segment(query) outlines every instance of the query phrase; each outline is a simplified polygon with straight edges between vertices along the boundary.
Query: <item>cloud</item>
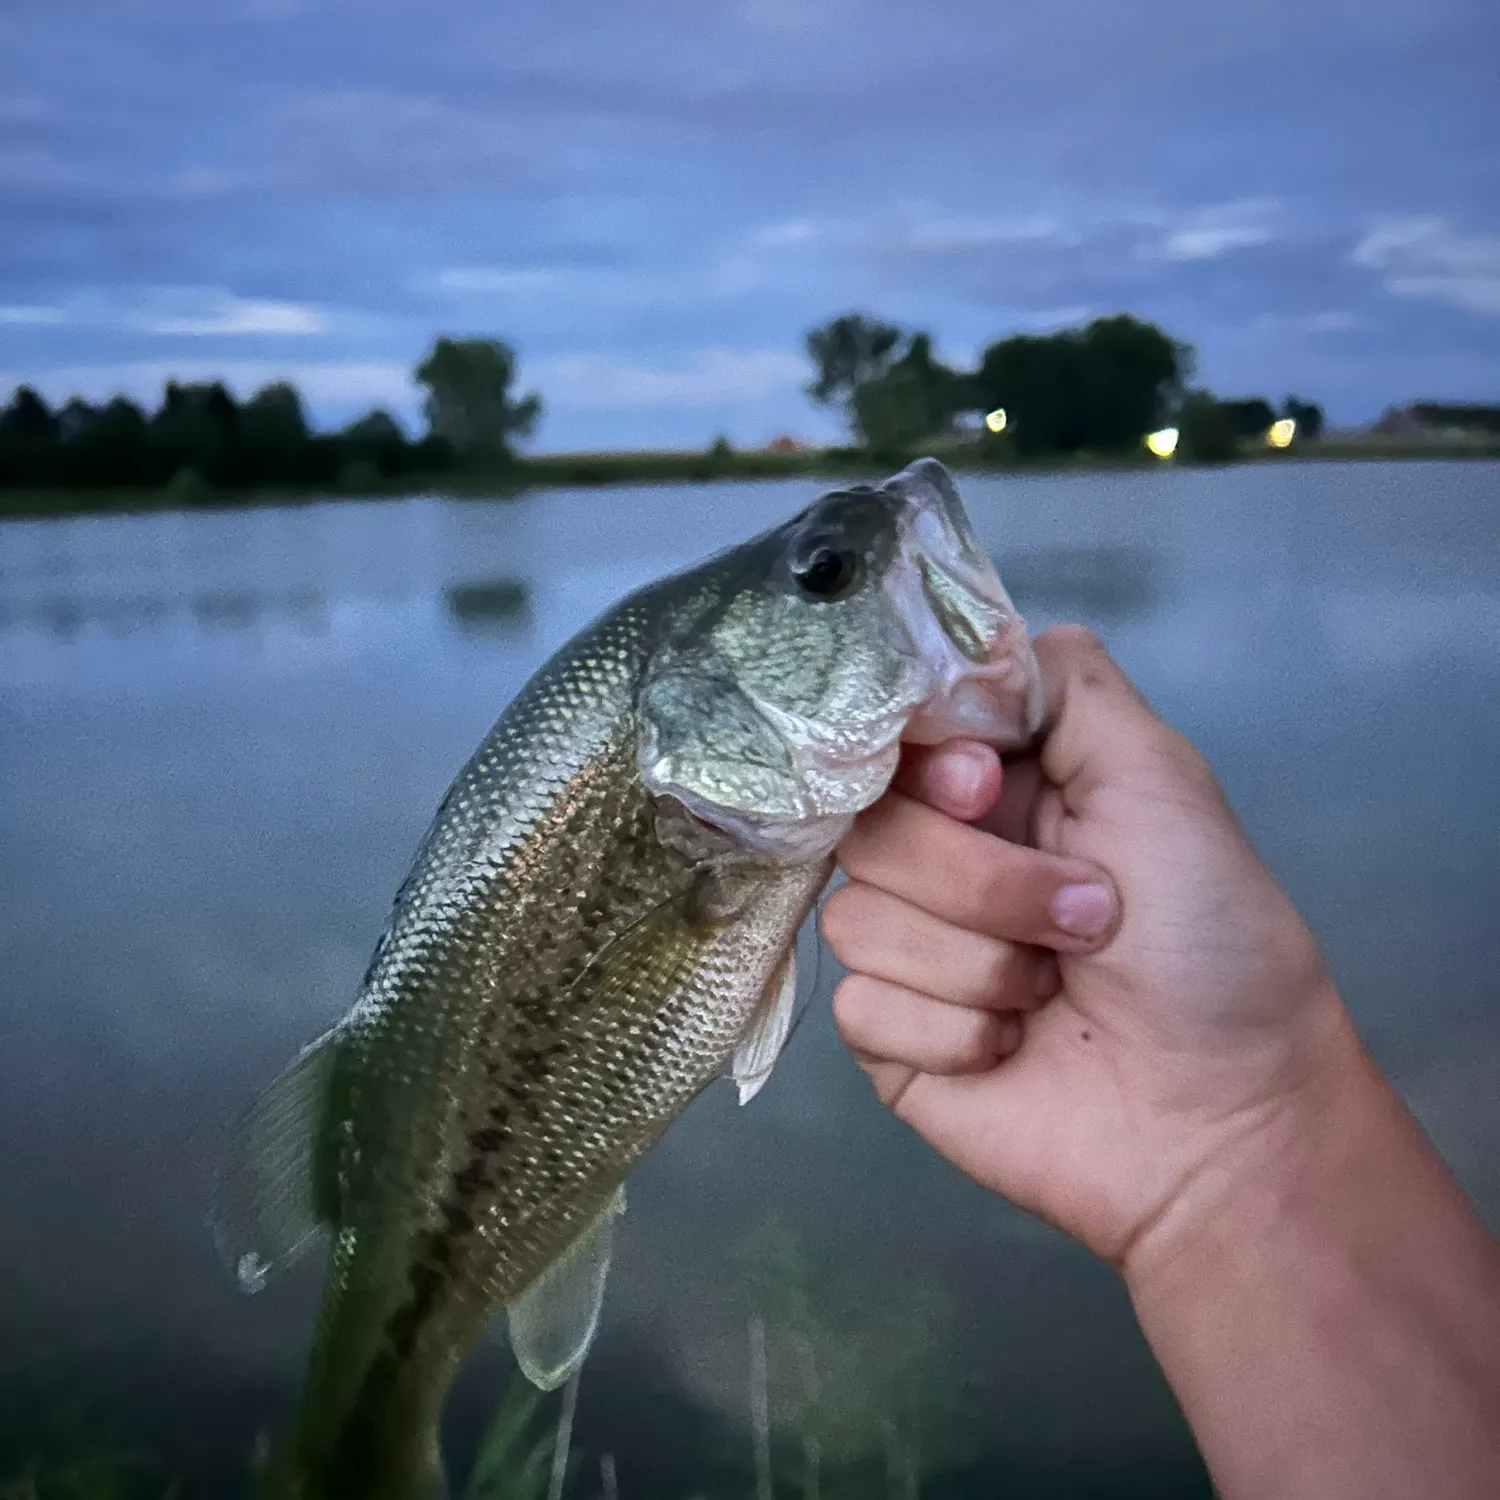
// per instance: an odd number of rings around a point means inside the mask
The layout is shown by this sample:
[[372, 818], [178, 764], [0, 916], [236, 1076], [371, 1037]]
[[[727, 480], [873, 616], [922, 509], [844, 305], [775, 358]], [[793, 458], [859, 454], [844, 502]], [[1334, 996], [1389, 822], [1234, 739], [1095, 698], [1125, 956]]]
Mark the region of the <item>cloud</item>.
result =
[[166, 197], [191, 200], [216, 197], [227, 193], [244, 184], [244, 179], [237, 174], [218, 168], [203, 166], [192, 166], [170, 173], [162, 186]]
[[1263, 329], [1315, 333], [1347, 332], [1363, 326], [1365, 321], [1360, 315], [1346, 310], [1330, 309], [1302, 314], [1266, 313], [1256, 320], [1256, 326]]
[[1163, 259], [1170, 260], [1214, 259], [1234, 250], [1248, 248], [1267, 243], [1271, 237], [1265, 229], [1246, 227], [1211, 228], [1185, 229], [1172, 232], [1163, 240], [1156, 253]]
[[230, 296], [222, 299], [211, 311], [199, 316], [139, 318], [132, 325], [143, 332], [166, 335], [215, 336], [249, 335], [304, 336], [326, 332], [328, 319], [316, 309], [294, 303], [243, 299]]
[[1002, 246], [1046, 244], [1076, 244], [1079, 237], [1077, 231], [1068, 229], [1055, 217], [1048, 215], [1004, 217], [937, 212], [924, 205], [902, 205], [896, 213], [901, 224], [899, 234], [905, 245], [915, 251], [939, 254], [949, 252]]
[[1470, 312], [1500, 315], [1500, 235], [1461, 235], [1442, 217], [1383, 218], [1370, 228], [1349, 254], [1350, 264], [1380, 274], [1385, 291], [1397, 296], [1439, 300]]
[[756, 401], [800, 387], [808, 375], [803, 357], [785, 350], [737, 350], [711, 348], [683, 353], [662, 364], [639, 362], [614, 354], [589, 352], [558, 355], [531, 362], [527, 376], [540, 386], [550, 409], [679, 409], [722, 406], [729, 403]]
[[1141, 246], [1137, 251], [1143, 258], [1170, 261], [1215, 260], [1232, 252], [1268, 244], [1273, 236], [1265, 221], [1280, 206], [1272, 200], [1245, 200], [1191, 210], [1169, 223], [1164, 235], [1155, 243]]
[[242, 298], [219, 289], [178, 287], [82, 291], [59, 305], [0, 305], [0, 322], [18, 326], [64, 326], [107, 329], [153, 335], [208, 337], [261, 336], [308, 336], [328, 332], [329, 319], [323, 312], [311, 306], [285, 301]]
[[67, 321], [64, 309], [56, 306], [34, 305], [0, 305], [0, 323], [16, 326], [55, 326]]
[[451, 268], [437, 273], [431, 280], [431, 285], [443, 292], [462, 294], [524, 294], [555, 289], [561, 278], [560, 271], [546, 267], [515, 268], [482, 267]]
[[568, 177], [568, 138], [541, 110], [527, 110], [508, 88], [469, 108], [439, 97], [387, 89], [343, 88], [279, 97], [260, 126], [266, 138], [256, 154], [257, 168], [269, 186], [365, 197], [438, 197], [479, 192], [551, 191]]

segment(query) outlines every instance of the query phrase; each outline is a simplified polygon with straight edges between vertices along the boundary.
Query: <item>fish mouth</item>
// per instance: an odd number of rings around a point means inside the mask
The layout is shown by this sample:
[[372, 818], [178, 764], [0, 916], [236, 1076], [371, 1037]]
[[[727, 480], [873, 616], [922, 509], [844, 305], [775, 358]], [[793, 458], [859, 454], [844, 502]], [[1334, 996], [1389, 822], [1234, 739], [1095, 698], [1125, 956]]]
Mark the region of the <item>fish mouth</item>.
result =
[[887, 587], [928, 675], [928, 690], [911, 713], [901, 737], [907, 743], [932, 746], [954, 738], [976, 739], [1005, 752], [1030, 744], [1042, 723], [1044, 705], [1040, 671], [1025, 624], [976, 538], [948, 471], [935, 459], [921, 459], [886, 483], [909, 503], [900, 534], [901, 560], [888, 576]]

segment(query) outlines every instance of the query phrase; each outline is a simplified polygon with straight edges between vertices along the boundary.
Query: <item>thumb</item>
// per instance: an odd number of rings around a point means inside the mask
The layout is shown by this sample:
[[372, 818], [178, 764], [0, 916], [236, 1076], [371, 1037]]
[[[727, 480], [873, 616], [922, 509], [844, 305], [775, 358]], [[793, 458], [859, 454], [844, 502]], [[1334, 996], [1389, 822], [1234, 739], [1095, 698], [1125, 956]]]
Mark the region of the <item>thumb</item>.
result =
[[1033, 642], [1045, 691], [1045, 737], [1041, 751], [1041, 766], [1048, 781], [1063, 790], [1065, 802], [1076, 805], [1106, 781], [1118, 781], [1122, 774], [1157, 763], [1173, 735], [1093, 633], [1080, 625], [1063, 625], [1044, 632]]

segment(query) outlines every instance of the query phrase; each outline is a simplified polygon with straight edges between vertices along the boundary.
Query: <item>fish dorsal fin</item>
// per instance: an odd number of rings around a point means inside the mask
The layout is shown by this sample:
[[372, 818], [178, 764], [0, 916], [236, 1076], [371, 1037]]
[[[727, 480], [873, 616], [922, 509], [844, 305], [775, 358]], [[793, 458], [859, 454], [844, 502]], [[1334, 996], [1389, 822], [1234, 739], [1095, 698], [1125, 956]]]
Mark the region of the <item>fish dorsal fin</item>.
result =
[[295, 1262], [328, 1226], [328, 1205], [319, 1205], [316, 1183], [317, 1136], [328, 1095], [338, 1033], [335, 1029], [308, 1046], [266, 1089], [237, 1120], [217, 1176], [209, 1221], [219, 1253], [246, 1293], [260, 1291], [271, 1276]]
[[797, 989], [797, 967], [795, 940], [783, 959], [772, 973], [745, 1034], [733, 1058], [732, 1075], [738, 1087], [740, 1105], [748, 1103], [767, 1082], [791, 1029]]
[[523, 1292], [508, 1305], [510, 1339], [523, 1374], [542, 1391], [557, 1389], [582, 1365], [597, 1328], [611, 1254], [614, 1221], [626, 1208], [623, 1185], [589, 1227]]

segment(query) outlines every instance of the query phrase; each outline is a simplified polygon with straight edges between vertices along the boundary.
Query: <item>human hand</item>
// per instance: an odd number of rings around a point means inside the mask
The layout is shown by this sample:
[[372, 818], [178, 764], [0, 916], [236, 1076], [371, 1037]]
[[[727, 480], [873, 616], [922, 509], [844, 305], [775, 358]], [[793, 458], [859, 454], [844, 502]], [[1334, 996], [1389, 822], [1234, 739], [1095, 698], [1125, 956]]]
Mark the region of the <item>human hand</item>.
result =
[[834, 996], [836, 1022], [888, 1106], [970, 1176], [1058, 1226], [1125, 1270], [1142, 1243], [1211, 1201], [1242, 1163], [1286, 1148], [1312, 1126], [1330, 1081], [1346, 1073], [1362, 1055], [1313, 937], [1246, 839], [1201, 755], [1156, 717], [1097, 641], [1080, 627], [1060, 627], [1035, 642], [1048, 693], [1048, 730], [1038, 756], [1002, 766], [988, 747], [960, 742], [908, 754], [893, 792], [861, 817], [839, 851], [849, 881], [825, 903], [821, 929], [849, 973]]

